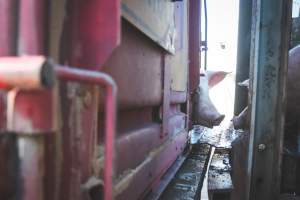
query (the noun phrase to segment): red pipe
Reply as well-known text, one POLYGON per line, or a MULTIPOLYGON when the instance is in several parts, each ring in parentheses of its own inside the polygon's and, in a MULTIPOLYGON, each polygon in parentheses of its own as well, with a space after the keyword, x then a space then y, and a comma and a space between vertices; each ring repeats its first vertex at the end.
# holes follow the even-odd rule
POLYGON ((113 190, 112 192, 113 184, 112 182, 113 178, 113 167, 114 145, 115 128, 116 102, 117 86, 113 79, 109 75, 99 72, 79 69, 61 66, 55 68, 56 73, 59 79, 62 79, 70 81, 75 81, 89 83, 91 84, 104 85, 106 90, 106 97, 105 120, 106 118, 105 125, 105 153, 104 176, 104 200, 109 200, 113 199, 113 190))

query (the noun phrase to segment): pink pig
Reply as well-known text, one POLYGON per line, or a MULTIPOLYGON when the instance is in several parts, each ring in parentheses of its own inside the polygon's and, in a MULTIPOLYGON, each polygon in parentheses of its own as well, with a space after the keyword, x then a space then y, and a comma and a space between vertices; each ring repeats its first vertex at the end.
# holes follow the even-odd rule
POLYGON ((216 85, 224 79, 228 73, 229 72, 219 71, 206 71, 205 73, 203 72, 200 73, 200 83, 193 97, 193 124, 196 125, 200 125, 211 128, 220 124, 224 118, 226 116, 224 115, 219 113, 211 101, 211 100, 209 96, 209 89, 210 89, 216 85))

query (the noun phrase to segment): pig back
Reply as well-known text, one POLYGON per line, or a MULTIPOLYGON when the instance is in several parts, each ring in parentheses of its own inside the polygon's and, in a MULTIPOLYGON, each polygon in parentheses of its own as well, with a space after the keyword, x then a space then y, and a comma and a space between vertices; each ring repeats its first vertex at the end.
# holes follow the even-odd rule
POLYGON ((299 117, 300 119, 300 44, 289 51, 288 71, 287 80, 287 91, 286 89, 287 97, 286 118, 286 123, 296 123, 300 122, 299 117))

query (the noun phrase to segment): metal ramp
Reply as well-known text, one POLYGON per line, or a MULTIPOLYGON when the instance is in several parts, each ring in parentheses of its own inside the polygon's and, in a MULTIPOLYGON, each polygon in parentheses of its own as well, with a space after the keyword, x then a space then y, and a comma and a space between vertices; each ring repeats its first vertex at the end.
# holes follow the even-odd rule
POLYGON ((195 199, 199 200, 201 195, 201 191, 206 172, 208 171, 208 191, 209 199, 212 200, 222 199, 223 200, 230 199, 230 195, 233 188, 230 172, 231 172, 231 167, 229 161, 229 154, 232 141, 241 135, 242 133, 234 130, 230 126, 226 127, 217 127, 210 129, 199 126, 195 126, 193 130, 190 132, 191 140, 191 148, 185 159, 181 162, 181 166, 177 167, 177 171, 168 174, 173 177, 165 180, 169 180, 159 195, 157 193, 156 198, 149 198, 147 199, 174 200, 190 200, 195 199), (208 166, 211 156, 212 156, 210 167, 208 166), (211 150, 215 148, 215 151, 211 150))

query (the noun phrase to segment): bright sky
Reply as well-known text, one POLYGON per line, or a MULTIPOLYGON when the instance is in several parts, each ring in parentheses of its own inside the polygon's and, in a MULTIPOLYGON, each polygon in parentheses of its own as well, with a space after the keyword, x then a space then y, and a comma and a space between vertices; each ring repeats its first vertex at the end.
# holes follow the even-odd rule
MULTIPOLYGON (((208 50, 207 69, 212 70, 221 70, 229 72, 233 72, 228 77, 210 91, 210 96, 214 104, 220 113, 225 114, 226 116, 224 123, 228 122, 232 118, 234 105, 235 76, 237 44, 238 26, 239 4, 239 0, 207 0, 208 16, 208 50), (223 50, 221 47, 221 44, 226 46, 223 50)), ((202 29, 204 34, 204 21, 202 21, 202 29)), ((202 61, 204 60, 202 56, 202 61)))
MULTIPOLYGON (((236 57, 237 36, 238 30, 238 20, 239 4, 239 0, 207 0, 208 18, 208 59, 207 63, 208 65, 208 69, 222 69, 226 71, 235 71, 236 57), (221 49, 221 44, 225 44, 225 49, 221 49)), ((204 20, 202 23, 202 30, 204 30, 204 20)), ((202 32, 203 36, 204 36, 204 31, 202 32)))
POLYGON ((293 6, 292 13, 292 17, 298 17, 299 16, 299 12, 300 0, 293 0, 293 6))

